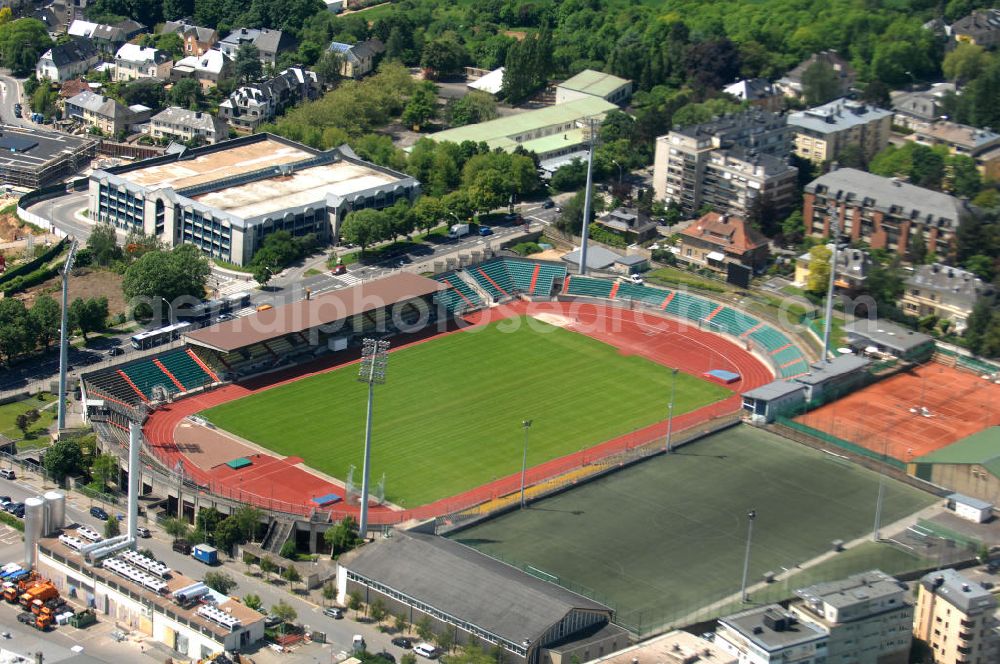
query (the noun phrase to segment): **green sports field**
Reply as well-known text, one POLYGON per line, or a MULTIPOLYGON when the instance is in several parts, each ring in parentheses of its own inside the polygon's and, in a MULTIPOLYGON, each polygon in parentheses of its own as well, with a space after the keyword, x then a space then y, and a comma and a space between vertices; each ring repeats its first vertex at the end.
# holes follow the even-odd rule
MULTIPOLYGON (((712 616, 702 608, 739 592, 747 530, 747 511, 756 509, 750 576, 751 584, 760 581, 767 570, 780 573, 830 550, 832 539, 852 540, 872 531, 879 476, 871 471, 743 424, 682 447, 677 454, 652 459, 487 522, 452 534, 453 538, 541 576, 552 575, 565 585, 613 605, 622 623, 643 632, 667 623, 689 624, 692 613, 702 620, 712 616)), ((908 565, 919 567, 923 561, 892 549, 873 545, 855 553, 848 551, 814 572, 827 576, 808 575, 805 585, 884 565, 890 573, 908 565)), ((934 502, 934 496, 887 478, 882 522, 887 525, 934 502)))
MULTIPOLYGON (((390 353, 387 385, 376 387, 372 471, 373 482, 386 475, 386 499, 402 506, 416 506, 468 490, 520 470, 523 444, 521 421, 532 419, 528 457, 529 467, 592 446, 665 418, 670 390, 670 370, 638 356, 621 356, 614 347, 580 334, 524 318, 516 318, 446 336, 390 353)), ((367 386, 356 381, 357 368, 352 366, 258 393, 205 411, 201 414, 214 425, 284 455, 301 457, 308 466, 344 480, 352 463, 359 469, 354 478, 359 482, 362 463, 367 386)), ((719 385, 679 373, 674 414, 684 413, 731 395, 719 385)))

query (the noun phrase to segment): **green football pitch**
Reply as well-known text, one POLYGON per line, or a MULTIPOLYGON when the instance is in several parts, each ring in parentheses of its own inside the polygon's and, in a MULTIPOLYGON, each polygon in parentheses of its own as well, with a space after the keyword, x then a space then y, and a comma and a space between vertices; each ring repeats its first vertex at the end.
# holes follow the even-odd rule
MULTIPOLYGON (((704 608, 739 592, 747 533, 747 511, 756 509, 749 580, 755 585, 766 571, 781 573, 830 550, 832 539, 848 542, 872 531, 879 478, 874 472, 743 424, 682 447, 673 455, 659 456, 501 517, 452 534, 454 539, 612 605, 622 623, 643 633, 665 624, 686 624, 716 616, 704 608)), ((919 567, 921 561, 883 545, 862 548, 830 559, 846 563, 817 568, 826 578, 809 575, 805 585, 883 566, 891 573, 908 563, 919 567)), ((934 496, 886 477, 882 524, 889 524, 934 502, 934 496)), ((726 601, 718 609, 739 610, 726 601)), ((754 600, 774 599, 763 591, 754 600)))
MULTIPOLYGON (((386 499, 409 508, 451 496, 520 471, 523 445, 521 421, 532 419, 527 463, 531 466, 593 446, 665 418, 670 390, 670 369, 640 357, 621 355, 616 348, 586 336, 522 317, 449 335, 390 353, 387 384, 376 387, 373 433, 372 479, 386 478, 386 499)), ((218 427, 283 455, 302 457, 306 465, 343 480, 352 464, 358 469, 354 481, 361 480, 367 386, 356 381, 357 367, 351 366, 254 394, 204 411, 201 415, 218 427)), ((674 414, 683 413, 728 397, 731 393, 715 383, 678 373, 674 414)))

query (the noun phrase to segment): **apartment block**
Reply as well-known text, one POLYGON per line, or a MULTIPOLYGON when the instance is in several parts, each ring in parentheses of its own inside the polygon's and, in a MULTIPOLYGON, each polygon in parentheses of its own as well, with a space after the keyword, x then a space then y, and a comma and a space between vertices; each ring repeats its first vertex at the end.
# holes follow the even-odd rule
POLYGON ((868 159, 888 145, 893 115, 891 111, 877 108, 861 102, 845 99, 839 99, 820 106, 792 113, 788 117, 788 122, 795 134, 794 142, 796 154, 815 163, 822 163, 837 159, 843 150, 851 146, 858 146, 868 159))
POLYGON ((780 605, 774 604, 750 609, 719 619, 714 642, 722 651, 736 656, 741 664, 826 664, 828 636, 824 629, 808 622, 801 622, 796 617, 785 612, 780 605))
POLYGON ((998 626, 994 613, 997 607, 997 600, 991 593, 953 569, 947 569, 928 573, 919 583, 912 634, 927 645, 932 654, 935 664, 990 664, 998 661, 998 626))
POLYGON ((653 186, 657 199, 679 204, 685 213, 692 214, 707 204, 719 212, 746 216, 758 200, 779 211, 787 209, 793 203, 797 170, 785 161, 789 151, 791 132, 784 117, 758 109, 754 109, 721 118, 707 123, 676 128, 667 135, 657 138, 654 166, 653 186))
POLYGON ((909 600, 907 587, 883 572, 875 570, 854 575, 842 580, 818 584, 795 591, 799 599, 790 605, 790 612, 800 620, 825 630, 828 635, 826 664, 906 664, 910 654, 913 605, 909 600))
POLYGON ((911 275, 906 278, 905 287, 900 304, 902 309, 908 314, 921 317, 933 315, 942 320, 950 320, 956 331, 961 333, 966 327, 968 318, 980 298, 995 299, 997 290, 991 285, 969 271, 937 263, 916 266, 911 275))

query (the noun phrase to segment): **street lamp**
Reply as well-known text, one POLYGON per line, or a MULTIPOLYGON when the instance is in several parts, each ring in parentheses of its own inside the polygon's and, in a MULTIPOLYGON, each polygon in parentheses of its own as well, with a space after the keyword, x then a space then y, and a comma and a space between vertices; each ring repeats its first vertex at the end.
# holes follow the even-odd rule
POLYGON ((160 300, 166 304, 168 308, 168 312, 169 320, 172 324, 175 320, 173 306, 167 299, 161 296, 160 300))
POLYGON ((751 510, 747 513, 748 523, 748 530, 742 579, 741 590, 741 601, 745 603, 749 602, 749 597, 746 591, 748 577, 753 527, 756 516, 756 510, 751 510))
POLYGON ((618 184, 621 185, 622 181, 622 174, 623 176, 622 165, 616 160, 612 160, 612 163, 616 165, 618 167, 619 173, 618 184))
POLYGON ((525 490, 526 468, 526 460, 528 447, 529 433, 530 428, 532 425, 532 420, 522 420, 522 426, 524 433, 522 464, 520 486, 520 505, 521 509, 525 509, 525 490))
POLYGON ((672 451, 671 441, 672 433, 672 422, 675 399, 676 379, 679 370, 677 368, 673 368, 671 372, 671 393, 668 410, 668 423, 666 437, 666 453, 671 453, 672 451))
POLYGON ((60 326, 59 381, 58 391, 57 422, 57 430, 60 434, 66 428, 66 415, 68 356, 69 335, 68 326, 68 298, 69 278, 74 262, 78 244, 73 238, 62 271, 62 304, 60 326))
POLYGON ((375 384, 385 384, 389 341, 366 338, 363 342, 362 357, 359 366, 358 382, 368 383, 368 396, 361 497, 359 524, 359 533, 363 540, 367 536, 369 479, 370 473, 371 439, 374 389, 375 384))

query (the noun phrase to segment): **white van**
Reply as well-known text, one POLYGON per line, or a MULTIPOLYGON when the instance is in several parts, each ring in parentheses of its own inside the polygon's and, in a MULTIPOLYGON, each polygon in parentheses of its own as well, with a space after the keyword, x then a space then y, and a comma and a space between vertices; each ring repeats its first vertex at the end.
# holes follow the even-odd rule
POLYGON ((617 280, 624 283, 628 283, 640 285, 644 283, 644 280, 642 276, 638 274, 630 274, 626 275, 620 275, 617 280))
POLYGON ((438 655, 437 648, 432 644, 425 642, 421 642, 414 647, 413 652, 416 654, 429 659, 435 659, 438 655))

